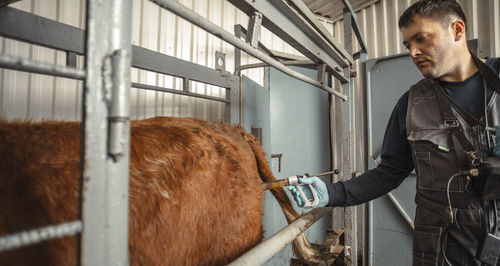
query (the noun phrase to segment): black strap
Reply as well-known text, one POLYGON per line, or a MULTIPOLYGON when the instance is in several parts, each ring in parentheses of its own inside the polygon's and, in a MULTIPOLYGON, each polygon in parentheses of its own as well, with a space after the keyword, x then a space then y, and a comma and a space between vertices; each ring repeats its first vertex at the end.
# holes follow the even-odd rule
MULTIPOLYGON (((453 143, 459 164, 463 167, 478 166, 482 159, 477 156, 477 151, 466 137, 457 119, 453 113, 450 103, 451 101, 455 104, 449 96, 445 92, 443 88, 437 83, 433 81, 434 86, 433 86, 441 113, 443 117, 444 125, 451 130, 453 143)), ((480 74, 492 88, 500 94, 500 79, 485 63, 478 59, 476 55, 471 53, 471 55, 477 67, 480 74)))
POLYGON ((433 81, 434 86, 433 87, 436 94, 437 101, 443 118, 444 124, 451 131, 452 135, 452 140, 461 170, 469 168, 472 163, 468 156, 475 157, 477 153, 475 148, 465 136, 463 130, 453 112, 450 105, 449 100, 444 90, 440 85, 433 81))
POLYGON ((489 86, 495 90, 496 92, 500 94, 500 77, 499 77, 494 73, 492 69, 488 67, 485 63, 480 60, 475 54, 471 53, 471 55, 476 65, 481 76, 485 79, 489 86))

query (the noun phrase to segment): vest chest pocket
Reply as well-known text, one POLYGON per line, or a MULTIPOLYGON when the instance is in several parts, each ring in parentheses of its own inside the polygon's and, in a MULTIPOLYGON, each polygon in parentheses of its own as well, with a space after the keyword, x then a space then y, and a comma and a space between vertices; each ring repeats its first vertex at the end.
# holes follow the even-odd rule
MULTIPOLYGON (((415 166, 417 173, 417 184, 419 189, 439 191, 446 191, 448 182, 452 175, 458 172, 457 160, 455 152, 446 146, 446 144, 439 145, 429 141, 416 141, 412 143, 414 154, 415 166)), ((463 177, 455 177, 450 184, 450 192, 465 192, 463 177)))

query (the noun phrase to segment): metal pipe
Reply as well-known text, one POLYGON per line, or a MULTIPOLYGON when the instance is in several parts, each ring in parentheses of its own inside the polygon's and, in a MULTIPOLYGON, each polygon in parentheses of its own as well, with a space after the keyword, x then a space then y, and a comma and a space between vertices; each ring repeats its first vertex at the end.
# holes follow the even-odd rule
POLYGON ((359 44, 362 52, 367 53, 367 50, 365 42, 360 30, 358 22, 356 17, 355 12, 352 7, 349 1, 347 0, 342 0, 342 1, 347 9, 348 8, 352 17, 352 24, 351 22, 352 28, 355 34, 359 44))
POLYGON ((143 89, 150 90, 165 92, 175 94, 188 96, 192 97, 201 98, 214 101, 222 102, 226 103, 230 103, 231 101, 225 98, 221 98, 213 96, 196 93, 190 92, 186 92, 182 90, 178 90, 156 86, 143 84, 139 83, 132 83, 131 87, 143 89))
MULTIPOLYGON (((247 69, 263 67, 267 67, 270 65, 266 63, 254 63, 252 64, 248 64, 239 66, 235 68, 234 75, 240 75, 241 71, 247 69)), ((286 66, 292 66, 311 65, 316 65, 313 61, 309 60, 291 60, 293 61, 289 61, 281 62, 281 63, 286 66)))
POLYGON ((81 80, 85 79, 86 74, 85 70, 51 64, 44 63, 23 58, 2 54, 0 54, 0 67, 22 71, 55 76, 61 77, 81 80))
POLYGON ((270 259, 281 250, 286 247, 287 244, 291 242, 318 220, 326 214, 331 213, 332 207, 327 207, 323 208, 316 208, 298 218, 286 227, 271 237, 249 251, 228 265, 230 266, 251 265, 261 265, 270 259))
POLYGON ((82 221, 74 221, 56 225, 54 225, 35 229, 24 231, 17 233, 0 237, 0 252, 21 247, 38 243, 44 241, 56 238, 60 238, 66 236, 71 236, 81 232, 82 228, 82 221))
POLYGON ((387 195, 396 208, 404 218, 413 231, 414 231, 414 223, 410 216, 408 214, 404 209, 399 202, 392 193, 393 192, 389 192, 387 195))
POLYGON ((301 0, 290 0, 298 9, 302 13, 305 18, 318 33, 339 53, 352 64, 353 62, 353 58, 346 50, 341 48, 341 46, 328 31, 325 26, 323 26, 305 3, 301 0))
MULTIPOLYGON (((273 67, 290 76, 310 84, 330 93, 343 100, 347 99, 348 97, 338 92, 318 81, 291 69, 259 50, 230 33, 184 6, 174 1, 164 0, 151 0, 151 1, 172 12, 203 29, 215 35, 225 41, 241 49, 251 55, 263 61, 273 67)), ((343 82, 348 82, 348 77, 340 76, 344 78, 338 78, 343 82)))

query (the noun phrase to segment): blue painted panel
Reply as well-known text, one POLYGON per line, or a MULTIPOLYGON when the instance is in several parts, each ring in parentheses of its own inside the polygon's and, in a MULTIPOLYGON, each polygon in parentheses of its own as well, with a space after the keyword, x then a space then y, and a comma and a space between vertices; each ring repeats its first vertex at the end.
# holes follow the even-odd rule
MULTIPOLYGON (((271 124, 271 149, 273 154, 283 154, 281 165, 281 171, 278 170, 278 159, 272 159, 272 169, 274 174, 278 179, 293 175, 307 173, 312 174, 324 172, 330 170, 331 164, 331 158, 329 134, 329 123, 328 94, 313 86, 297 80, 271 68, 269 72, 271 124)), ((265 223, 265 236, 268 237, 280 230, 287 224, 278 204, 274 199, 270 202, 266 200, 264 219, 265 223)), ((330 227, 330 215, 323 218, 305 232, 310 242, 321 244, 324 240, 326 229, 330 227)), ((291 244, 286 249, 277 255, 265 265, 289 265, 292 254, 291 244)), ((294 67, 295 70, 312 78, 316 78, 316 71, 298 67, 294 67)), ((295 208, 300 213, 304 211, 299 208, 295 208)), ((270 198, 270 192, 265 197, 270 198)))
MULTIPOLYGON (((367 64, 367 84, 371 94, 371 115, 370 119, 372 139, 371 150, 379 153, 387 124, 394 107, 399 99, 409 88, 413 84, 422 78, 421 74, 407 55, 400 55, 385 58, 369 60, 367 64)), ((373 201, 373 244, 373 265, 411 265, 412 240, 413 236, 412 230, 386 195, 373 201)), ((410 216, 414 218, 416 206, 414 202, 415 194, 416 178, 413 174, 404 180, 401 186, 392 192, 395 197, 410 216)), ((375 167, 374 161, 369 158, 370 168, 375 167)))

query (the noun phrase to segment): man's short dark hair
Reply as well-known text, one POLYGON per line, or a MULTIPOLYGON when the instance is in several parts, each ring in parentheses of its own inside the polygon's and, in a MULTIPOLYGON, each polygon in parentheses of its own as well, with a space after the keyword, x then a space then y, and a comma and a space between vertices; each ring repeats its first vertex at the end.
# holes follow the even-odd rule
POLYGON ((415 16, 429 18, 433 20, 441 23, 443 27, 447 27, 451 22, 451 16, 454 15, 458 16, 463 21, 465 25, 467 24, 465 15, 461 7, 456 0, 420 0, 412 5, 400 16, 399 21, 399 28, 406 27, 410 24, 414 22, 415 16))

